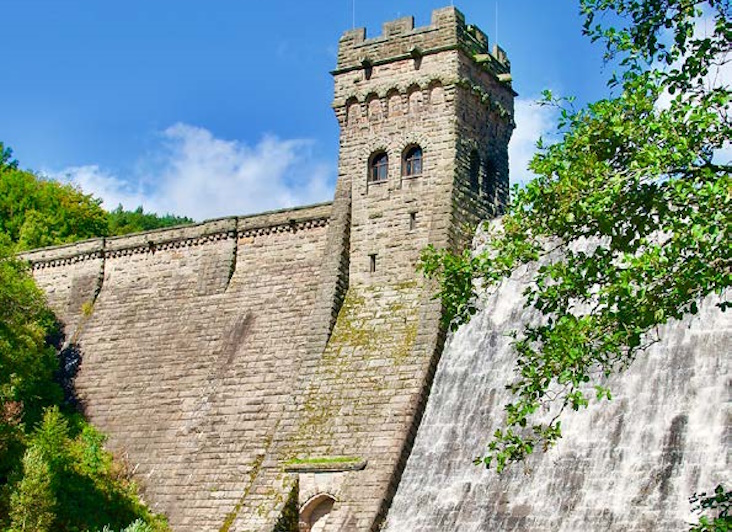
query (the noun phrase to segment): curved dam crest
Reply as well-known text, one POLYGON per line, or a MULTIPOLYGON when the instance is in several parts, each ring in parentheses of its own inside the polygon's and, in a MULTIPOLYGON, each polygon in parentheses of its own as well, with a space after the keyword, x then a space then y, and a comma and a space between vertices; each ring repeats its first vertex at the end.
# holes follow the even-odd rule
POLYGON ((659 328, 660 341, 639 355, 626 372, 609 380, 613 401, 591 402, 589 409, 562 415, 563 438, 550 451, 534 453, 525 464, 511 465, 502 475, 471 463, 474 458, 483 454, 488 440, 504 416, 503 407, 511 397, 505 386, 513 377, 516 357, 507 333, 539 317, 524 307, 523 291, 530 279, 529 270, 525 268, 483 296, 483 309, 448 338, 418 434, 387 519, 386 531, 395 532, 428 531, 613 531, 686 530, 695 519, 688 498, 696 492, 712 491, 717 484, 731 482, 730 451, 732 440, 732 399, 729 368, 730 347, 732 343, 732 316, 715 307, 716 297, 708 297, 700 306, 698 314, 659 328))

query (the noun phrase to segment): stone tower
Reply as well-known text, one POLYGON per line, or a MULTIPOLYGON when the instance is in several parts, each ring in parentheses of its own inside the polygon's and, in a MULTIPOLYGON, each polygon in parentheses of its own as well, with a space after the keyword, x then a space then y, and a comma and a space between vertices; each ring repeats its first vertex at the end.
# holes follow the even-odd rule
POLYGON ((351 284, 381 282, 388 278, 414 278, 414 252, 429 243, 439 246, 463 246, 474 224, 499 212, 507 199, 508 179, 507 145, 513 128, 513 91, 510 85, 510 65, 504 52, 495 45, 491 54, 487 36, 475 26, 467 25, 461 12, 452 7, 433 11, 430 26, 415 28, 412 16, 384 23, 382 36, 368 39, 364 28, 347 31, 340 40, 335 81, 334 108, 341 128, 339 176, 352 190, 351 284))
POLYGON ((299 418, 294 438, 284 445, 283 457, 295 456, 301 463, 289 469, 298 475, 302 530, 374 530, 381 526, 410 450, 444 340, 440 306, 432 297, 434 291, 415 270, 421 250, 429 244, 456 249, 467 245, 477 223, 500 212, 508 197, 508 142, 513 129, 513 99, 507 55, 495 45, 491 53, 486 34, 466 23, 459 10, 449 7, 433 11, 430 26, 415 28, 412 16, 384 23, 382 36, 367 39, 364 27, 346 32, 339 43, 333 107, 340 126, 339 175, 329 230, 331 241, 339 240, 346 251, 339 263, 328 266, 339 279, 330 295, 338 319, 329 323, 327 344, 312 362, 313 374, 303 378, 297 394, 299 418))

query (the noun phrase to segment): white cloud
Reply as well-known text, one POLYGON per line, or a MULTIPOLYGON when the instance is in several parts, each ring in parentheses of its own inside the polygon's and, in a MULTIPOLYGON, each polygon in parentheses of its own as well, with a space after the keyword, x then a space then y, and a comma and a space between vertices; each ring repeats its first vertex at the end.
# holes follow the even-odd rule
POLYGON ((80 187, 84 193, 90 194, 103 199, 103 206, 110 211, 121 204, 129 208, 133 208, 143 204, 147 204, 147 200, 140 187, 130 182, 125 181, 107 173, 96 165, 68 167, 60 172, 45 172, 50 177, 60 181, 72 183, 80 187))
POLYGON ((509 146, 510 179, 512 184, 517 183, 525 183, 531 180, 535 175, 528 169, 528 164, 536 150, 536 143, 540 137, 549 138, 555 130, 556 118, 556 112, 555 108, 538 105, 537 99, 529 98, 517 98, 514 107, 516 127, 513 133, 509 146))
POLYGON ((123 179, 94 165, 67 168, 59 172, 50 172, 51 177, 79 185, 83 190, 103 199, 104 208, 113 209, 120 203, 129 210, 141 205, 148 211, 186 215, 198 220, 237 214, 244 214, 325 201, 332 197, 334 170, 330 165, 316 160, 311 152, 312 142, 307 140, 283 140, 273 136, 265 136, 253 147, 240 142, 218 139, 207 129, 179 123, 166 129, 161 136, 162 144, 154 155, 148 156, 137 165, 142 168, 154 168, 129 179, 123 179))
MULTIPOLYGON (((271 135, 264 136, 254 147, 238 141, 220 139, 204 128, 178 123, 161 132, 161 144, 134 166, 140 169, 133 176, 124 178, 96 165, 76 166, 46 173, 52 178, 78 185, 84 191, 102 199, 105 208, 114 209, 121 203, 127 210, 142 205, 146 211, 184 215, 200 220, 229 215, 244 214, 325 201, 332 198, 335 175, 334 166, 315 159, 312 154, 312 140, 284 140, 271 135)), ((515 103, 516 125, 509 148, 511 179, 512 183, 529 181, 533 175, 526 169, 538 138, 550 134, 554 126, 554 110, 538 106, 533 99, 518 98, 515 103)))

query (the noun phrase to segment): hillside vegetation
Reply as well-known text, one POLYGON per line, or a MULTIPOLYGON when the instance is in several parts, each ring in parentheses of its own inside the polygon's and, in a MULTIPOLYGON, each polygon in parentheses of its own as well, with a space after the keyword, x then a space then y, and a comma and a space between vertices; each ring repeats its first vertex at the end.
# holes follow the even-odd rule
POLYGON ((126 213, 120 208, 110 213, 101 208, 99 200, 71 186, 40 178, 31 172, 20 170, 10 151, 0 143, 0 532, 105 531, 149 532, 167 530, 164 519, 151 513, 138 498, 137 490, 125 466, 104 449, 105 436, 95 429, 73 407, 56 378, 60 370, 58 352, 63 335, 41 292, 36 286, 25 263, 17 259, 15 253, 19 250, 188 222, 189 219, 143 213, 142 209, 126 213))
POLYGON ((142 206, 133 211, 125 211, 121 205, 111 212, 102 209, 100 200, 71 185, 40 177, 32 172, 19 169, 17 161, 12 159, 12 151, 0 143, 0 231, 8 236, 15 250, 24 250, 53 245, 62 244, 95 237, 120 235, 178 225, 192 223, 193 219, 167 214, 163 216, 144 212, 142 206))

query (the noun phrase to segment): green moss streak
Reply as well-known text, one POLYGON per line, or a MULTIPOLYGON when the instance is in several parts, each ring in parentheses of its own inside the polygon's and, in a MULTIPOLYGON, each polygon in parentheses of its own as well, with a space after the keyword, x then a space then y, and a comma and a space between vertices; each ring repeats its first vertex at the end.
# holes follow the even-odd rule
POLYGON ((334 457, 301 458, 294 458, 285 463, 288 465, 315 464, 353 463, 359 462, 363 460, 361 457, 347 456, 336 456, 334 457))
MULTIPOLYGON (((383 379, 384 366, 397 367, 408 361, 416 340, 420 295, 419 283, 415 280, 407 280, 388 285, 349 288, 341 308, 332 335, 323 354, 317 377, 308 391, 303 410, 303 415, 290 451, 291 455, 301 454, 304 446, 317 447, 320 454, 334 450, 329 444, 334 441, 329 421, 337 416, 343 405, 342 394, 358 388, 363 390, 366 395, 383 392, 390 384, 383 379)), ((342 422, 349 423, 349 416, 340 416, 342 422)), ((360 426, 348 427, 356 432, 360 426)))
POLYGON ((219 530, 219 532, 228 532, 242 507, 252 488, 261 468, 265 456, 262 454, 257 456, 250 471, 248 484, 241 498, 232 511, 228 513, 222 525, 219 530))

